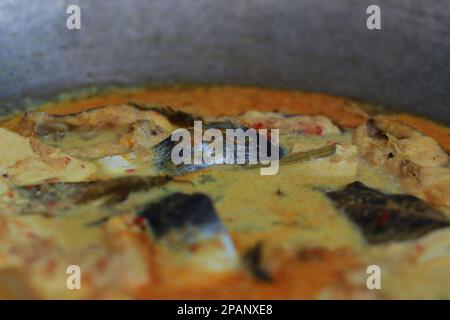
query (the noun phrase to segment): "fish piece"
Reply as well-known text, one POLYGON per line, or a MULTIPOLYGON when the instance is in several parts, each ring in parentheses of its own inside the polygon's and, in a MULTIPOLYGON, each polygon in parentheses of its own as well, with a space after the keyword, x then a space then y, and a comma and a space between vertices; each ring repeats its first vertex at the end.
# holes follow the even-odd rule
POLYGON ((341 132, 339 128, 332 123, 327 117, 321 116, 307 116, 295 114, 288 114, 280 112, 271 112, 249 111, 237 116, 216 118, 210 117, 205 120, 217 121, 228 121, 238 125, 256 129, 280 129, 280 134, 287 135, 323 136, 333 134, 338 134, 341 132))
POLYGON ((450 226, 450 222, 444 214, 432 208, 425 202, 415 196, 403 194, 386 194, 377 190, 372 189, 359 182, 354 182, 341 190, 328 192, 326 194, 336 205, 337 209, 342 209, 348 218, 359 227, 362 233, 369 243, 373 244, 414 239, 420 237, 437 229, 450 226))
POLYGON ((27 112, 21 120, 18 131, 22 136, 38 138, 42 142, 59 148, 70 155, 84 159, 95 159, 107 156, 125 153, 138 148, 147 148, 157 143, 170 134, 172 126, 164 116, 154 111, 143 111, 128 105, 107 106, 65 115, 56 115, 43 112, 27 112))
POLYGON ((180 250, 188 252, 187 259, 193 255, 197 255, 201 256, 200 261, 214 269, 221 268, 226 265, 235 265, 237 256, 234 245, 225 227, 218 216, 211 200, 207 195, 197 193, 191 194, 175 193, 165 197, 158 201, 150 203, 140 211, 139 216, 144 218, 152 234, 158 243, 167 245, 172 251, 176 252, 180 250))
POLYGON ((0 128, 0 167, 0 173, 6 176, 16 185, 21 185, 36 184, 51 181, 76 182, 88 180, 95 175, 97 168, 94 164, 70 156, 58 149, 44 144, 32 137, 23 137, 18 134, 8 130, 0 128))
MULTIPOLYGON (((262 144, 265 144, 268 151, 268 156, 271 157, 270 152, 275 145, 268 138, 256 132, 256 148, 253 149, 247 138, 243 146, 235 141, 226 141, 226 129, 241 129, 245 132, 248 128, 236 125, 230 122, 219 122, 217 123, 210 123, 203 126, 205 130, 211 128, 220 130, 224 138, 223 145, 223 157, 211 165, 203 161, 197 165, 196 163, 186 164, 182 163, 177 166, 171 159, 172 150, 178 143, 178 141, 172 141, 170 136, 153 147, 154 155, 153 161, 157 168, 165 174, 176 175, 182 175, 189 172, 195 171, 215 165, 230 163, 230 159, 237 159, 240 152, 244 154, 244 164, 249 164, 251 155, 254 154, 259 162, 259 149, 262 144), (227 143, 234 146, 232 153, 227 150, 227 143)), ((211 151, 210 143, 202 141, 201 145, 192 147, 192 153, 198 151, 202 154, 211 151)), ((285 154, 284 149, 279 146, 279 155, 273 158, 281 159, 285 154)), ((190 136, 194 137, 194 129, 189 127, 190 136)))
POLYGON ((188 241, 193 240, 195 241, 198 235, 208 238, 212 235, 225 231, 224 227, 217 214, 209 197, 203 194, 196 193, 191 195, 180 193, 174 193, 162 199, 158 202, 150 203, 145 209, 140 212, 140 216, 145 218, 156 239, 160 239, 171 231, 186 231, 188 236, 188 241))
MULTIPOLYGON (((380 116, 369 120, 356 130, 354 137, 354 141, 365 157, 373 164, 380 165, 384 165, 390 168, 392 172, 399 169, 398 162, 408 159, 420 166, 446 166, 450 163, 448 156, 435 140, 422 134, 421 132, 398 120, 389 118, 384 116, 380 116)), ((400 176, 400 171, 396 173, 400 176)))
POLYGON ((133 176, 121 177, 108 180, 100 180, 87 182, 69 183, 51 183, 27 186, 25 186, 17 189, 23 198, 38 201, 45 204, 52 203, 56 201, 61 201, 70 202, 76 204, 81 204, 104 198, 106 198, 105 204, 111 205, 125 200, 131 192, 141 191, 162 186, 173 180, 171 176, 151 176, 147 177, 133 176))
POLYGON ((380 116, 369 120, 356 130, 353 139, 360 153, 369 163, 384 169, 399 179, 405 192, 412 194, 426 201, 435 207, 444 210, 450 217, 450 166, 449 157, 434 139, 424 135, 419 131, 398 120, 384 116, 380 116))

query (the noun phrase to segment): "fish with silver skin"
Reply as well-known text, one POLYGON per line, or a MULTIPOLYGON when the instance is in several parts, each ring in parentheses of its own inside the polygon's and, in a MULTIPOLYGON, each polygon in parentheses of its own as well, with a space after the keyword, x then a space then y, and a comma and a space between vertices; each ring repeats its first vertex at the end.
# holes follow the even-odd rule
POLYGON ((235 266, 238 260, 236 250, 231 238, 215 209, 212 201, 207 195, 199 193, 189 194, 181 193, 177 192, 164 197, 158 201, 152 201, 139 211, 138 216, 144 218, 148 227, 150 233, 158 244, 163 245, 171 251, 176 253, 182 251, 188 253, 187 257, 193 260, 200 260, 203 264, 215 269, 230 266, 235 266))
MULTIPOLYGON (((221 160, 212 164, 209 164, 204 161, 198 164, 194 163, 188 164, 175 164, 172 160, 172 149, 179 143, 176 141, 172 141, 170 136, 153 147, 154 157, 153 161, 156 166, 162 173, 176 176, 195 171, 215 165, 229 163, 227 160, 231 158, 236 159, 239 152, 244 152, 245 164, 249 164, 249 160, 253 151, 259 160, 259 149, 261 144, 265 143, 268 151, 272 150, 272 142, 264 136, 260 134, 257 134, 256 147, 254 151, 248 140, 243 146, 234 142, 224 141, 223 146, 223 156, 221 160), (227 148, 228 142, 234 146, 232 154, 227 148)), ((217 123, 209 123, 203 126, 205 130, 210 128, 220 130, 225 138, 227 129, 238 129, 247 130, 248 128, 236 125, 230 122, 221 122, 217 123)), ((203 154, 206 152, 212 151, 209 143, 203 141, 199 146, 193 146, 192 153, 199 152, 203 154)), ((286 153, 284 149, 279 146, 279 153, 276 158, 281 159, 286 153)), ((194 135, 193 128, 189 128, 192 137, 194 135)))

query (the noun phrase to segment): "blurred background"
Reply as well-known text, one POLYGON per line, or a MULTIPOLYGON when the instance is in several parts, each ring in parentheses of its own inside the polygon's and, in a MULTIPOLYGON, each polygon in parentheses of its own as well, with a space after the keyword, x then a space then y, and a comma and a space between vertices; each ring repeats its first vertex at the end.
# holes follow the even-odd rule
POLYGON ((4 115, 12 109, 23 108, 30 100, 47 99, 62 91, 92 86, 125 85, 207 84, 242 84, 316 91, 359 99, 403 110, 411 111, 450 123, 450 1, 446 0, 369 0, 132 0, 38 0, 0 0, 0 109, 4 115), (81 7, 81 30, 67 30, 66 25, 66 9, 71 3, 81 7), (366 27, 367 7, 375 3, 381 7, 381 30, 370 30, 366 27))

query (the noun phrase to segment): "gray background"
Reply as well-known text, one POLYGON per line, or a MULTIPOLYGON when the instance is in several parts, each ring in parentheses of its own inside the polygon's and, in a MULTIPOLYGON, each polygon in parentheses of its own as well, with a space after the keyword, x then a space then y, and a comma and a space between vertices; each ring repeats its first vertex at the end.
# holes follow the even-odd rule
POLYGON ((4 112, 9 108, 17 108, 24 104, 23 98, 47 98, 61 91, 96 84, 124 84, 219 83, 258 85, 316 91, 347 96, 397 108, 410 110, 450 123, 450 0, 423 0, 289 0, 113 0, 0 0, 0 107, 4 112), (66 29, 66 7, 71 4, 80 4, 82 12, 82 31, 70 31, 66 29), (382 30, 371 31, 366 28, 366 9, 369 4, 380 4, 382 11, 382 30))

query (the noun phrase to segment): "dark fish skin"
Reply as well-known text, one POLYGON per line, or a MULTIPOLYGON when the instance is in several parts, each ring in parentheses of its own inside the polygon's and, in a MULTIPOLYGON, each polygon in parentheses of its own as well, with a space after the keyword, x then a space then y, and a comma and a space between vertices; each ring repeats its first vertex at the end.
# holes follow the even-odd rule
POLYGON ((86 182, 62 183, 50 183, 23 187, 19 188, 19 192, 26 198, 32 200, 38 200, 44 202, 62 201, 67 200, 76 204, 81 204, 105 197, 108 197, 106 204, 113 204, 125 200, 131 192, 146 190, 166 184, 172 180, 172 176, 154 176, 146 177, 130 176, 111 179, 86 182))
POLYGON ((340 190, 325 193, 336 205, 337 209, 342 209, 348 218, 359 227, 366 240, 371 244, 378 244, 393 241, 400 241, 416 239, 434 230, 441 228, 449 227, 450 223, 444 214, 432 208, 426 203, 420 199, 414 196, 402 194, 386 194, 377 190, 372 189, 359 182, 355 182, 340 190))
MULTIPOLYGON (((211 166, 203 162, 200 164, 183 164, 175 165, 171 158, 172 149, 179 143, 176 141, 172 141, 170 136, 153 147, 155 154, 154 162, 157 168, 158 168, 165 174, 173 175, 175 176, 199 170, 211 166)), ((204 130, 211 128, 217 129, 222 131, 224 136, 225 136, 226 129, 239 129, 247 130, 248 128, 236 125, 230 122, 219 122, 217 123, 210 123, 203 126, 204 130)), ((259 143, 267 143, 267 150, 271 150, 270 146, 271 142, 261 135, 257 134, 258 144, 257 152, 259 152, 259 143)), ((245 162, 248 163, 249 161, 250 148, 249 148, 248 143, 245 147, 245 162)), ((279 159, 285 156, 285 151, 280 145, 279 150, 279 159)), ((201 149, 205 150, 209 147, 209 143, 202 143, 201 149)), ((223 153, 225 158, 227 157, 226 142, 224 140, 224 149, 223 153)), ((234 149, 234 157, 237 158, 237 146, 234 149)), ((190 128, 191 135, 193 137, 193 129, 190 128)))
POLYGON ((199 233, 206 237, 221 233, 225 233, 226 231, 220 219, 217 214, 210 198, 204 194, 196 193, 191 195, 180 193, 175 193, 161 199, 160 201, 151 203, 142 210, 139 215, 145 218, 153 234, 157 240, 163 237, 171 231, 175 230, 184 232, 184 236, 190 240, 197 238, 199 233))

